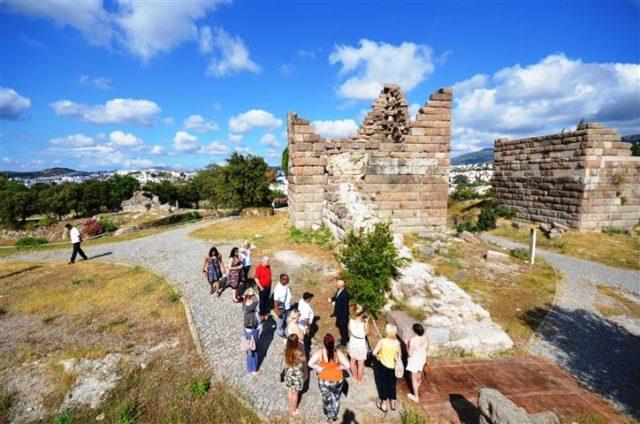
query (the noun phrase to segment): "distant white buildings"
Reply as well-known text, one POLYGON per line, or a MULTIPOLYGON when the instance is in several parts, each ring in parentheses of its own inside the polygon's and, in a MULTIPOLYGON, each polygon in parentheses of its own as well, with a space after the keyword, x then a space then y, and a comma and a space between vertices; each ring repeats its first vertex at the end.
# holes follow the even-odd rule
POLYGON ((142 186, 150 182, 160 182, 164 180, 175 182, 192 179, 196 172, 189 171, 179 171, 150 169, 144 170, 125 170, 88 172, 73 171, 65 174, 61 174, 50 176, 44 176, 24 178, 25 177, 12 177, 11 180, 19 181, 29 187, 35 184, 41 183, 50 184, 52 183, 59 184, 67 182, 74 183, 80 183, 84 181, 92 179, 105 180, 115 175, 128 175, 138 180, 142 186))
POLYGON ((493 169, 492 164, 478 164, 460 165, 452 166, 450 170, 448 193, 451 194, 457 187, 458 176, 462 175, 466 177, 468 183, 473 185, 478 194, 483 195, 491 188, 491 183, 493 176, 493 169))

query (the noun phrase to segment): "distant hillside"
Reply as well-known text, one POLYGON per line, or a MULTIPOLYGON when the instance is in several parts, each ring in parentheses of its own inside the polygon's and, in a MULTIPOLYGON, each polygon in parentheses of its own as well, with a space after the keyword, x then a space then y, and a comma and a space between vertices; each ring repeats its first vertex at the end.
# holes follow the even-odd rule
POLYGON ((636 135, 631 135, 623 136, 621 139, 621 141, 626 142, 632 143, 632 144, 640 142, 640 134, 634 134, 636 135))
POLYGON ((77 171, 72 169, 66 168, 54 167, 56 168, 50 168, 38 171, 19 172, 13 171, 4 171, 0 172, 3 175, 7 178, 19 178, 23 179, 28 178, 32 178, 53 177, 63 175, 88 175, 89 173, 82 171, 77 171))
POLYGON ((467 165, 476 164, 493 163, 493 156, 494 152, 493 148, 486 148, 479 151, 469 153, 458 156, 452 159, 451 164, 455 166, 456 165, 467 165))

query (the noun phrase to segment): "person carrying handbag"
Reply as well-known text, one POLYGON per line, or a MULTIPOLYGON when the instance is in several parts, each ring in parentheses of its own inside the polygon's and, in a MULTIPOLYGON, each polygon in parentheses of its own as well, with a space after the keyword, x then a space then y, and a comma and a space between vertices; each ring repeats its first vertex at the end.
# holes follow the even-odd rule
POLYGON ((375 366, 377 388, 378 388, 379 399, 376 403, 377 408, 386 413, 387 411, 387 403, 390 402, 392 411, 395 411, 397 406, 397 395, 396 390, 397 378, 401 378, 404 373, 404 367, 402 362, 400 342, 396 339, 397 329, 393 324, 387 324, 385 330, 385 337, 380 339, 373 351, 373 354, 377 360, 375 366))
POLYGON ((250 288, 245 291, 242 307, 244 330, 244 334, 241 343, 241 347, 244 352, 246 352, 247 370, 252 376, 256 376, 260 374, 258 370, 258 353, 256 347, 257 341, 259 337, 258 327, 259 321, 256 314, 258 305, 258 301, 252 288, 250 288))

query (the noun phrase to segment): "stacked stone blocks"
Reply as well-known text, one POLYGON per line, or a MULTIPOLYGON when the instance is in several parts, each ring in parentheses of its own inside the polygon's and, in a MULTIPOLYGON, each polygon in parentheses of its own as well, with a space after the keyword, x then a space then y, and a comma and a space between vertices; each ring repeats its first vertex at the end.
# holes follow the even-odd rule
POLYGON ((496 200, 507 208, 515 212, 517 219, 534 222, 563 224, 581 231, 596 231, 608 226, 629 229, 638 224, 640 219, 640 157, 631 156, 630 145, 620 141, 621 137, 615 130, 607 129, 598 123, 580 124, 575 131, 516 140, 496 139, 494 153, 494 178, 493 189, 496 200))
POLYGON ((396 85, 386 85, 355 135, 341 139, 325 139, 316 134, 307 120, 301 119, 294 114, 288 115, 289 181, 289 202, 292 221, 297 228, 304 228, 325 223, 338 237, 350 229, 382 220, 391 221, 393 232, 403 233, 444 226, 446 222, 447 184, 450 163, 451 113, 452 89, 444 88, 433 93, 414 119, 410 117, 405 96, 396 85))

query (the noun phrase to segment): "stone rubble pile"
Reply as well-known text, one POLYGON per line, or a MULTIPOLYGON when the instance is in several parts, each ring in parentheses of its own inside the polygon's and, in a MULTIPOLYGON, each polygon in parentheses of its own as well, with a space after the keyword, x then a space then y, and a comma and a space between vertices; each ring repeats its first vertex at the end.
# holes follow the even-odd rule
POLYGON ((359 136, 383 137, 390 141, 397 142, 401 142, 409 129, 410 116, 408 110, 408 103, 403 93, 397 85, 387 84, 383 89, 379 97, 372 103, 373 109, 366 116, 358 132, 359 136))
MULTIPOLYGON (((411 307, 423 311, 427 317, 422 323, 425 327, 431 344, 430 354, 458 351, 468 352, 477 355, 487 355, 493 352, 510 349, 513 345, 511 338, 495 323, 491 320, 489 312, 472 300, 470 296, 453 282, 443 276, 434 276, 433 267, 427 264, 414 261, 401 270, 401 276, 393 282, 391 295, 398 301, 405 302, 411 307)), ((406 315, 392 312, 388 316, 399 328, 399 334, 406 342, 411 334, 411 326, 415 320, 406 320, 406 315)), ((387 310, 391 309, 389 304, 387 310)))
POLYGON ((139 190, 134 192, 130 199, 122 201, 121 206, 122 211, 127 212, 144 212, 150 210, 150 209, 171 211, 171 205, 161 203, 158 196, 146 191, 139 190))

